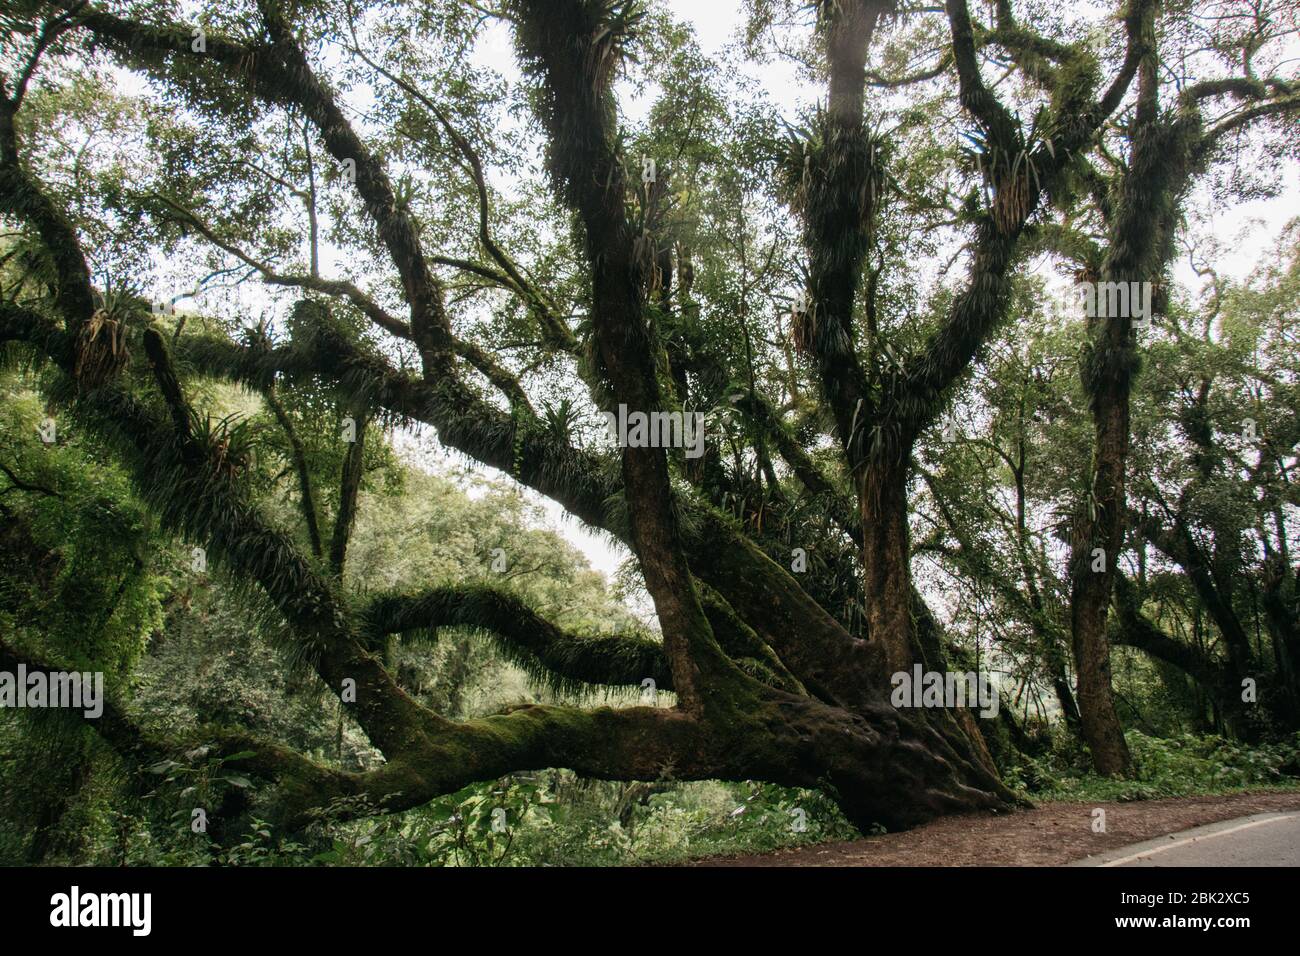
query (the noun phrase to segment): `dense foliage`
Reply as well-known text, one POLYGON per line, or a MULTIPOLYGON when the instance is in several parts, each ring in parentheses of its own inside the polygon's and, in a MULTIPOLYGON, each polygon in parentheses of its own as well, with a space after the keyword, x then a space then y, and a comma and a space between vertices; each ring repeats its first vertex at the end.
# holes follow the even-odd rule
POLYGON ((504 0, 499 4, 389 0, 245 0, 206 7, 169 0, 9 0, 0 29, 0 670, 103 672, 106 712, 0 708, 0 862, 525 864, 652 862, 834 838, 1040 799, 1127 799, 1289 784, 1300 774, 1300 496, 1300 225, 1273 220, 1252 269, 1238 269, 1222 221, 1240 222, 1247 203, 1292 195, 1300 145, 1295 0, 1210 5, 1134 0, 1060 7, 1035 0, 913 8, 887 0, 747 0, 733 42, 714 54, 665 5, 614 0, 504 0), (892 676, 913 667, 992 674, 1002 706, 988 719, 958 705, 912 710, 890 703, 892 676), (601 415, 615 409, 704 416, 703 449, 610 440, 601 415), (593 570, 538 503, 547 497, 626 560, 614 581, 593 570), (792 109, 754 77, 790 68, 812 94, 792 109), (1123 285, 1134 309, 1110 315, 1068 293, 1123 285))

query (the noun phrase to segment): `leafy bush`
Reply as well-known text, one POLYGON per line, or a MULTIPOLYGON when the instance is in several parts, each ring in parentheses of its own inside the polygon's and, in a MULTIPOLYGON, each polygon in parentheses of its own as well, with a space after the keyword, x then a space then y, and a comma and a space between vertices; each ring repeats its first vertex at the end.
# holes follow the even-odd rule
POLYGON ((476 785, 407 813, 390 818, 321 827, 331 846, 308 861, 319 865, 606 866, 675 862, 708 855, 760 852, 858 835, 830 800, 819 792, 748 783, 615 783, 582 780, 566 770, 514 776, 490 784, 476 785))
POLYGON ((1134 762, 1134 775, 1126 779, 1103 778, 1087 769, 1086 755, 1075 748, 1057 746, 1040 758, 1025 758, 1004 774, 1008 784, 1035 799, 1054 800, 1096 799, 1101 800, 1136 800, 1197 794, 1220 793, 1253 788, 1300 785, 1300 733, 1274 743, 1251 746, 1215 735, 1201 736, 1187 734, 1166 738, 1152 737, 1132 729, 1125 734, 1134 762))

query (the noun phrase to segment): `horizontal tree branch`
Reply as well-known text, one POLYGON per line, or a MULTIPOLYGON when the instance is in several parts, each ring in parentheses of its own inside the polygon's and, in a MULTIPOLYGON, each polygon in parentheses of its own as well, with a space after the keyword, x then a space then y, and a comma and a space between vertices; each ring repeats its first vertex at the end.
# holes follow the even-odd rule
POLYGON ((507 591, 484 585, 435 587, 411 595, 385 595, 373 599, 363 613, 364 629, 370 640, 377 644, 384 635, 395 634, 408 638, 432 638, 443 628, 465 628, 487 633, 504 655, 536 678, 560 689, 578 684, 636 686, 649 677, 658 689, 672 690, 672 679, 661 644, 634 635, 583 635, 561 629, 530 608, 524 601, 507 591))

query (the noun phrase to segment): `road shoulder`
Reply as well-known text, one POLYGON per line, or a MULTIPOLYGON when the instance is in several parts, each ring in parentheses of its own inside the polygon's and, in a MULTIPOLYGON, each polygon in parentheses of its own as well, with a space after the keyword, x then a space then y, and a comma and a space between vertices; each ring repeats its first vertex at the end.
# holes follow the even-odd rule
POLYGON ((1294 820, 1300 817, 1297 812, 1274 812, 1234 818, 1173 833, 1158 838, 1070 862, 1068 866, 1097 867, 1113 867, 1131 865, 1180 865, 1177 857, 1164 856, 1170 853, 1183 854, 1195 844, 1202 850, 1216 846, 1214 840, 1225 840, 1249 830, 1294 820))
POLYGON ((975 814, 942 818, 910 831, 760 854, 702 859, 686 865, 718 866, 1062 866, 1198 827, 1249 816, 1300 810, 1300 789, 1111 803, 1043 803, 1033 809, 1000 815, 975 814))

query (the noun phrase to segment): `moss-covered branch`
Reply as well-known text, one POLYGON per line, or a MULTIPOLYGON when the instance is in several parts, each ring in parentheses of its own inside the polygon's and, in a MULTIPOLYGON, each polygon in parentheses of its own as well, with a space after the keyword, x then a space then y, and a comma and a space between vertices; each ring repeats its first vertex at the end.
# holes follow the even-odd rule
POLYGON ((376 597, 367 607, 362 616, 364 632, 375 646, 385 635, 396 634, 409 639, 432 639, 442 628, 467 628, 487 634, 506 657, 532 676, 555 689, 576 690, 582 685, 638 686, 647 678, 654 680, 657 689, 672 690, 672 679, 661 644, 636 635, 585 635, 566 631, 547 620, 514 595, 489 585, 436 587, 412 595, 398 594, 376 597))

